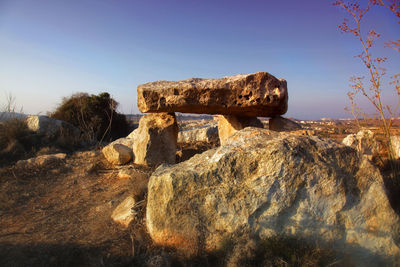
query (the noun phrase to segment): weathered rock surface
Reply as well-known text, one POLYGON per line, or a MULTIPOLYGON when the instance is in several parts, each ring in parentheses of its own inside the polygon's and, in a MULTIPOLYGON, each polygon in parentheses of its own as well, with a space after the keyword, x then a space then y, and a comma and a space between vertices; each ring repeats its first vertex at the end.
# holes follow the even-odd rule
POLYGON ((372 131, 368 130, 361 130, 356 134, 351 134, 345 137, 342 142, 344 145, 349 146, 354 148, 361 154, 369 156, 370 158, 373 156, 378 154, 380 150, 380 144, 378 143, 374 133, 372 131))
POLYGON ((131 138, 128 136, 124 138, 120 138, 116 140, 115 140, 108 145, 114 144, 118 144, 123 145, 128 147, 132 147, 134 145, 135 139, 133 138, 131 138))
POLYGON ((221 145, 225 144, 226 140, 231 136, 238 131, 243 129, 247 127, 255 127, 262 128, 264 127, 261 121, 255 117, 247 117, 228 115, 219 115, 215 117, 218 122, 218 130, 220 142, 221 145))
POLYGON ((289 119, 281 117, 282 116, 275 116, 269 119, 269 129, 275 131, 280 131, 278 132, 285 131, 294 131, 299 130, 302 128, 301 125, 289 119))
POLYGON ((206 126, 199 127, 197 128, 184 130, 179 132, 178 137, 178 143, 193 143, 200 142, 215 143, 219 141, 218 128, 217 126, 209 125, 204 125, 206 126))
POLYGON ((400 256, 399 241, 400 219, 391 207, 386 195, 382 178, 377 168, 353 149, 318 137, 304 137, 255 128, 247 128, 236 133, 222 146, 195 156, 189 160, 173 166, 161 166, 150 176, 146 220, 148 231, 156 243, 194 252, 200 249, 212 250, 221 246, 222 240, 239 230, 264 238, 276 235, 295 236, 319 242, 321 246, 325 244, 347 255, 356 266, 375 266, 379 264, 393 264, 394 258, 400 256))
POLYGON ((112 164, 117 165, 122 165, 127 163, 131 161, 134 157, 133 153, 132 148, 121 144, 115 143, 111 143, 103 148, 102 151, 103 154, 107 160, 108 161, 112 164))
POLYGON ((134 130, 125 138, 133 140, 136 139, 137 134, 138 130, 139 129, 136 129, 134 130))
POLYGON ((400 158, 400 136, 391 136, 391 144, 394 155, 395 158, 398 159, 400 158))
POLYGON ((285 80, 276 78, 270 74, 265 72, 260 72, 251 74, 231 76, 220 79, 207 79, 193 78, 181 81, 157 81, 139 85, 137 89, 138 93, 138 107, 141 112, 174 112, 193 113, 233 115, 254 117, 261 116, 271 116, 284 114, 287 110, 288 99, 287 84, 285 80))
POLYGON ((69 123, 64 121, 58 120, 44 116, 31 115, 26 118, 27 125, 29 129, 40 134, 43 134, 51 137, 62 134, 69 137, 75 138, 79 138, 80 134, 80 130, 76 127, 69 123))
POLYGON ((133 149, 136 164, 142 164, 152 166, 156 166, 165 163, 174 164, 176 159, 177 138, 179 130, 176 120, 175 114, 163 113, 156 113, 154 114, 150 114, 143 116, 140 120, 133 149))
POLYGON ((132 196, 129 196, 122 202, 116 207, 111 216, 114 221, 124 226, 124 227, 128 227, 130 223, 134 220, 135 214, 133 210, 134 206, 135 206, 136 202, 132 196))

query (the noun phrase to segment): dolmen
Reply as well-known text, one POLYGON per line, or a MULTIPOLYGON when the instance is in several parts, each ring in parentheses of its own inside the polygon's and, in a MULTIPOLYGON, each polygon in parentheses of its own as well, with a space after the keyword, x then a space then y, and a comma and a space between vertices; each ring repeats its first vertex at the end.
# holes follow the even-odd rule
POLYGON ((263 123, 256 117, 270 117, 276 122, 288 110, 288 93, 286 80, 277 78, 266 72, 259 72, 250 74, 230 76, 219 79, 212 79, 192 78, 180 81, 158 81, 142 84, 137 87, 138 99, 138 108, 143 113, 149 113, 140 119, 138 131, 139 141, 134 144, 135 163, 156 166, 164 163, 171 164, 175 163, 175 153, 177 144, 178 128, 174 112, 187 113, 212 114, 217 115, 220 144, 224 144, 226 139, 239 130, 249 126, 263 128, 263 123))

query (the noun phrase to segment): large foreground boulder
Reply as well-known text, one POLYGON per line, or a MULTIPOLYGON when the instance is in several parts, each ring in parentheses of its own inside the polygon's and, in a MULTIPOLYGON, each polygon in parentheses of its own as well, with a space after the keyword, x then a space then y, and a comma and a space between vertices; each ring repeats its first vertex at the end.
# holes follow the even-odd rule
POLYGON ((157 81, 139 85, 137 89, 138 95, 138 106, 140 111, 144 113, 151 112, 175 112, 192 113, 233 115, 254 117, 261 116, 268 116, 281 115, 287 112, 288 100, 287 84, 285 80, 276 78, 270 74, 265 72, 259 72, 251 74, 231 76, 218 79, 207 79, 193 78, 181 81, 157 81))
POLYGON ((236 133, 222 146, 195 156, 189 160, 173 166, 160 166, 150 178, 146 219, 148 230, 154 241, 159 244, 176 247, 192 253, 203 249, 210 250, 219 249, 227 238, 238 232, 247 232, 262 239, 277 235, 293 236, 315 241, 321 246, 330 246, 357 266, 368 266, 382 264, 392 264, 396 257, 400 257, 399 240, 400 217, 393 211, 388 200, 380 172, 368 160, 362 157, 352 148, 337 144, 331 140, 273 132, 265 129, 247 128, 236 133))
POLYGON ((151 166, 156 166, 165 163, 174 164, 176 159, 177 139, 179 129, 177 123, 176 118, 174 113, 155 113, 143 116, 140 120, 139 127, 135 132, 135 142, 133 146, 133 151, 136 164, 141 164, 151 166))

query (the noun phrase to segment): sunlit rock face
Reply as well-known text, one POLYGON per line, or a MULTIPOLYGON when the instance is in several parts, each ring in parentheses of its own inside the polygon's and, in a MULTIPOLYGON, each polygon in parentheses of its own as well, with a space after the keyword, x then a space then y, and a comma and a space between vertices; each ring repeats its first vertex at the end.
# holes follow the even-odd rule
POLYGON ((287 112, 288 99, 287 84, 285 80, 276 78, 267 72, 259 72, 257 73, 225 77, 220 79, 207 79, 193 78, 181 81, 157 81, 139 85, 137 89, 138 95, 138 106, 140 111, 144 113, 151 112, 177 112, 190 113, 219 114, 245 116, 252 117, 281 115, 287 112))
POLYGON ((150 178, 146 219, 148 231, 155 242, 159 244, 176 247, 194 253, 200 249, 214 250, 220 247, 227 236, 240 230, 262 238, 278 235, 294 236, 316 241, 322 246, 326 245, 333 248, 357 266, 375 266, 379 264, 391 265, 400 254, 399 243, 399 217, 393 210, 388 200, 380 172, 364 157, 360 157, 355 149, 334 142, 316 137, 300 136, 249 127, 234 133, 222 147, 207 151, 177 165, 159 167, 150 178))
POLYGON ((263 125, 261 121, 256 117, 247 117, 231 115, 218 115, 215 117, 218 122, 218 129, 219 139, 221 144, 225 144, 228 138, 238 131, 243 129, 247 127, 254 127, 263 128, 263 125))
POLYGON ((102 152, 105 157, 111 164, 118 165, 122 165, 127 163, 131 161, 134 156, 132 150, 132 148, 118 143, 112 143, 102 148, 102 152))
POLYGON ((156 113, 152 114, 147 114, 140 119, 139 126, 135 134, 135 141, 133 147, 133 151, 135 158, 134 160, 136 164, 140 164, 152 166, 157 166, 163 163, 167 163, 171 164, 175 163, 176 157, 177 139, 179 130, 176 119, 175 114, 163 113, 156 113))

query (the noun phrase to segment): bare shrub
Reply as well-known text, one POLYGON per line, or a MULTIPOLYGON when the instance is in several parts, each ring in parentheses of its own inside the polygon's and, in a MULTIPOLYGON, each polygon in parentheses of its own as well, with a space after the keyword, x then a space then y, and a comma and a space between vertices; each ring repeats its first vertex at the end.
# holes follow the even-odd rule
MULTIPOLYGON (((399 13, 400 7, 397 0, 368 0, 364 8, 358 1, 349 2, 342 0, 338 0, 333 4, 342 8, 351 19, 351 21, 346 18, 338 28, 343 33, 348 33, 358 40, 361 46, 361 52, 356 57, 360 59, 367 72, 368 79, 359 75, 351 77, 351 90, 348 94, 351 105, 351 112, 360 126, 358 122, 360 117, 369 114, 361 113, 361 109, 357 106, 356 96, 360 95, 367 99, 370 104, 374 107, 384 133, 384 144, 387 148, 389 161, 393 161, 396 157, 391 144, 391 130, 394 118, 398 116, 398 109, 400 105, 400 89, 399 82, 400 74, 396 74, 391 77, 392 81, 389 84, 394 90, 398 97, 396 106, 386 105, 383 101, 383 89, 388 87, 384 85, 384 77, 388 70, 384 66, 388 59, 383 56, 374 56, 372 50, 376 43, 377 39, 383 37, 372 28, 365 32, 364 25, 365 17, 377 6, 383 6, 388 8, 400 19, 399 13)), ((400 42, 394 41, 388 41, 387 46, 399 51, 400 42)), ((399 173, 395 164, 392 164, 392 178, 397 178, 399 173)))
POLYGON ((35 138, 35 134, 29 130, 24 120, 16 118, 7 120, 0 125, 0 164, 7 163, 21 158, 28 153, 32 151, 35 146, 36 148, 35 138))
POLYGON ((78 93, 68 97, 64 98, 62 102, 53 113, 50 114, 51 117, 71 123, 80 129, 83 133, 83 138, 88 141, 114 140, 118 138, 126 136, 129 132, 129 127, 124 115, 120 114, 116 111, 118 104, 108 93, 102 93, 98 95, 90 95, 86 93, 78 93))

